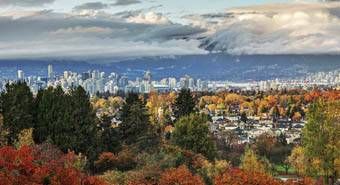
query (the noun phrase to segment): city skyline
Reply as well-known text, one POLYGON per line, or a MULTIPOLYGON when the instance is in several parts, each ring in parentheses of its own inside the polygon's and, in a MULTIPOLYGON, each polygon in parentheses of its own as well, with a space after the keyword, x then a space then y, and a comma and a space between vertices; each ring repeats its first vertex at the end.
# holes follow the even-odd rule
POLYGON ((84 88, 86 92, 92 96, 98 93, 107 93, 116 94, 120 92, 129 93, 127 92, 145 93, 156 92, 160 93, 175 92, 184 89, 188 89, 199 92, 208 91, 213 92, 234 90, 249 91, 260 91, 283 90, 302 89, 309 90, 314 88, 315 86, 322 87, 338 88, 340 84, 340 70, 336 70, 329 72, 320 72, 308 75, 302 78, 293 78, 289 80, 285 79, 266 80, 243 83, 224 80, 218 81, 208 80, 204 80, 193 78, 188 75, 185 75, 179 78, 171 76, 158 80, 153 79, 151 71, 145 71, 143 76, 132 79, 116 72, 112 72, 108 74, 102 71, 94 69, 79 73, 71 71, 65 71, 59 75, 54 72, 54 68, 52 64, 48 64, 45 76, 25 76, 25 72, 20 69, 17 72, 17 78, 14 80, 4 79, 0 80, 1 87, 0 85, 0 90, 2 91, 7 83, 13 83, 16 81, 25 81, 35 95, 41 90, 51 87, 55 88, 59 86, 65 91, 67 91, 80 86, 84 88))

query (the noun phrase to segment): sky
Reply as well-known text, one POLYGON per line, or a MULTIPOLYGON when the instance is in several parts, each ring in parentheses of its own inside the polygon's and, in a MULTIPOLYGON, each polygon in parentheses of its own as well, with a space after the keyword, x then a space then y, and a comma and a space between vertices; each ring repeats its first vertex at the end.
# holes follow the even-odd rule
POLYGON ((15 58, 107 58, 118 58, 152 56, 164 56, 202 54, 206 54, 210 52, 221 52, 234 55, 257 54, 340 54, 340 1, 285 0, 128 0, 0 0, 0 59, 15 58))

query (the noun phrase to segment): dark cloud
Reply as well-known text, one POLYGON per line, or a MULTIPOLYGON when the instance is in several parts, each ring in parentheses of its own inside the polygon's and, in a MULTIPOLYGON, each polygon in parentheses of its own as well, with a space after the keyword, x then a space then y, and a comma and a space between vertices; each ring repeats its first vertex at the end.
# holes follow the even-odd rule
POLYGON ((141 1, 139 0, 116 0, 116 2, 111 5, 116 6, 127 6, 129 5, 141 3, 141 1))
POLYGON ((53 3, 56 0, 0 0, 0 6, 19 6, 26 7, 37 6, 41 6, 47 4, 53 3))
MULTIPOLYGON (((39 12, 27 12, 27 16, 20 11, 17 15, 14 11, 9 15, 4 16, 0 14, 0 49, 0 58, 14 58, 19 56, 26 58, 50 57, 128 57, 177 55, 202 53, 205 51, 199 48, 199 42, 194 39, 195 35, 204 32, 203 29, 177 24, 151 24, 128 22, 123 18, 112 15, 108 15, 79 16, 73 13, 72 15, 47 11, 39 12), (20 17, 12 18, 20 14, 20 17)), ((151 19, 154 21, 152 17, 145 16, 145 19, 151 19)))
POLYGON ((88 2, 90 3, 85 3, 77 6, 73 8, 75 9, 73 10, 98 10, 105 9, 109 7, 109 5, 101 2, 88 2))

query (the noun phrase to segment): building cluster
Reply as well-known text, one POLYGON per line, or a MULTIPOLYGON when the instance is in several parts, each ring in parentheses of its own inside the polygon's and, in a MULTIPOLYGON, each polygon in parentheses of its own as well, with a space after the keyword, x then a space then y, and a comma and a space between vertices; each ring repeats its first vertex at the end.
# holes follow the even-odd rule
POLYGON ((234 144, 250 143, 254 142, 256 138, 262 134, 267 133, 265 134, 270 134, 275 137, 283 136, 288 144, 292 143, 296 144, 300 143, 301 137, 301 131, 305 124, 305 121, 296 122, 289 119, 279 119, 275 123, 269 118, 262 118, 254 116, 248 118, 247 122, 242 122, 240 116, 220 116, 212 115, 212 122, 210 125, 210 129, 213 134, 217 136, 223 135, 222 132, 230 131, 236 134, 238 137, 234 144))
MULTIPOLYGON (((47 76, 43 77, 39 76, 30 76, 26 77, 23 70, 17 70, 17 80, 26 81, 33 93, 37 93, 41 89, 51 86, 53 87, 60 86, 66 91, 72 88, 80 85, 91 95, 107 92, 111 93, 124 92, 148 93, 152 91, 161 92, 165 92, 176 91, 182 88, 188 88, 194 91, 212 91, 212 92, 228 90, 248 90, 265 91, 272 90, 295 89, 299 88, 306 89, 314 87, 315 85, 322 86, 338 86, 340 83, 340 70, 329 72, 320 72, 315 74, 311 74, 303 78, 290 80, 275 80, 259 81, 243 83, 237 83, 226 81, 214 81, 195 79, 187 75, 184 76, 178 79, 171 77, 165 78, 158 81, 153 79, 151 71, 145 71, 144 76, 132 80, 125 76, 114 72, 109 74, 96 70, 87 71, 80 74, 72 71, 66 71, 62 74, 58 75, 55 73, 52 65, 48 65, 47 70, 47 76)), ((4 90, 4 86, 9 80, 7 79, 0 79, 0 90, 4 90)))
MULTIPOLYGON (((31 76, 25 77, 24 70, 17 70, 17 81, 25 81, 28 85, 33 93, 37 93, 41 89, 60 86, 66 91, 75 87, 81 86, 91 95, 107 92, 112 93, 118 93, 119 91, 126 92, 148 93, 152 91, 161 92, 166 92, 175 91, 182 88, 189 88, 195 91, 199 91, 208 90, 208 85, 206 81, 202 81, 199 79, 194 79, 187 75, 186 75, 178 80, 171 77, 162 79, 159 81, 153 80, 151 71, 146 71, 142 78, 136 78, 135 80, 131 80, 126 76, 114 73, 107 74, 98 70, 87 71, 80 74, 72 71, 64 71, 63 74, 58 76, 54 71, 52 65, 48 65, 46 77, 36 76, 31 76)), ((1 82, 1 90, 3 90, 6 83, 11 81, 4 79, 1 82)))

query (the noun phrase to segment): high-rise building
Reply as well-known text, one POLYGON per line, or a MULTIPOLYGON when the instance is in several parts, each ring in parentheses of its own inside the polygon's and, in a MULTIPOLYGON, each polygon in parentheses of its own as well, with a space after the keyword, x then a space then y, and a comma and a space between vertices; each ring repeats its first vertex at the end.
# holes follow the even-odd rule
POLYGON ((55 78, 53 67, 53 65, 49 64, 48 67, 48 79, 52 79, 55 78))
POLYGON ((128 85, 128 77, 124 76, 122 76, 119 80, 119 85, 120 87, 124 87, 128 85))
POLYGON ((151 82, 152 78, 151 72, 149 70, 145 72, 144 77, 144 81, 146 81, 151 82))
POLYGON ((18 70, 17 72, 17 76, 18 80, 24 80, 24 74, 23 70, 18 70))

